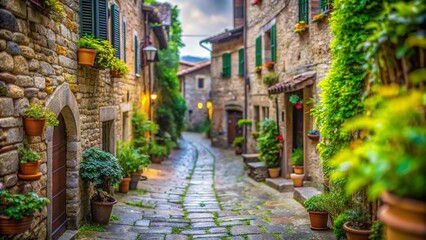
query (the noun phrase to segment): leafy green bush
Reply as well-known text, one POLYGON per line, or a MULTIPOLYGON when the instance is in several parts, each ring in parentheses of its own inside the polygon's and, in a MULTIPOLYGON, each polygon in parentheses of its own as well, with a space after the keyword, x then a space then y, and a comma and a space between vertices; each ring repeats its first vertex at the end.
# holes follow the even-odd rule
POLYGON ((352 228, 360 230, 365 230, 370 229, 371 224, 368 212, 364 209, 350 209, 346 211, 347 221, 351 222, 348 225, 352 228))
POLYGON ((97 49, 97 45, 96 39, 94 35, 85 33, 77 42, 77 46, 78 44, 79 48, 83 48, 95 50, 97 49))
POLYGON ((38 154, 33 152, 29 149, 23 146, 19 146, 18 149, 18 150, 20 157, 20 163, 35 162, 39 160, 40 160, 41 156, 38 154))
POLYGON ((304 203, 304 207, 305 207, 307 211, 314 211, 323 212, 327 211, 325 210, 322 198, 323 198, 323 194, 318 194, 320 195, 315 195, 307 199, 304 203))
POLYGON ((163 146, 153 143, 150 149, 150 153, 152 156, 159 157, 166 157, 168 155, 168 151, 167 146, 163 146))
POLYGON ((236 137, 233 142, 232 145, 234 147, 242 147, 244 143, 244 137, 236 137))
POLYGON ((297 147, 299 148, 294 149, 291 156, 291 164, 294 166, 303 166, 304 156, 303 148, 301 147, 297 147))
POLYGON ((46 109, 41 105, 39 104, 31 103, 24 113, 23 116, 27 118, 41 119, 45 118, 48 126, 52 126, 53 127, 58 125, 59 123, 54 113, 46 109))
POLYGON ((127 64, 122 60, 117 58, 116 58, 112 61, 111 66, 111 70, 118 72, 122 76, 127 74, 129 71, 127 64))
POLYGON ((3 208, 0 208, 0 215, 3 215, 11 219, 19 220, 27 216, 33 216, 35 212, 43 210, 44 206, 50 202, 48 198, 43 197, 39 197, 36 193, 30 191, 27 195, 17 194, 12 194, 5 190, 0 190, 0 202, 3 206, 3 208))
POLYGON ((346 239, 346 232, 343 227, 344 223, 348 221, 348 217, 346 213, 344 212, 336 216, 333 222, 333 231, 336 239, 338 240, 342 239, 346 239))
POLYGON ((334 220, 339 214, 343 213, 347 209, 350 204, 350 199, 344 192, 344 190, 339 190, 335 188, 331 191, 324 193, 323 198, 322 196, 323 205, 325 209, 330 215, 331 219, 334 220))
POLYGON ((369 237, 369 239, 374 240, 384 240, 384 234, 383 229, 384 231, 384 226, 383 222, 382 222, 378 220, 371 226, 372 233, 369 237))
POLYGON ((122 179, 123 169, 118 163, 117 159, 113 155, 109 153, 96 148, 91 148, 83 154, 83 160, 80 165, 80 175, 83 181, 94 183, 94 185, 96 192, 93 198, 99 201, 108 201, 109 196, 105 196, 104 191, 108 191, 110 186, 114 184, 118 184, 122 179))
POLYGON ((131 120, 132 121, 133 133, 134 144, 136 149, 141 153, 148 154, 150 142, 152 141, 152 138, 149 138, 147 133, 156 134, 158 130, 158 126, 154 123, 153 122, 148 120, 146 114, 143 113, 135 107, 134 109, 134 113, 131 120))
POLYGON ((60 15, 64 15, 65 12, 63 7, 59 0, 44 0, 44 3, 46 7, 50 9, 55 13, 60 15))
POLYGON ((259 151, 260 157, 259 157, 261 161, 265 161, 267 166, 270 168, 279 167, 279 152, 281 148, 279 144, 281 143, 278 139, 278 130, 276 124, 273 119, 268 118, 263 121, 261 125, 261 129, 260 133, 259 138, 257 138, 258 145, 257 146, 257 150, 259 151))
POLYGON ((277 83, 278 81, 278 74, 274 73, 270 73, 266 75, 263 78, 263 83, 268 87, 269 87, 277 83))
POLYGON ((100 68, 112 68, 112 65, 116 58, 115 55, 115 51, 116 51, 108 40, 98 39, 100 38, 95 38, 96 53, 95 62, 96 66, 100 68))
POLYGON ((248 119, 241 119, 239 120, 238 121, 238 126, 241 127, 246 126, 250 126, 252 125, 252 121, 248 119))
POLYGON ((117 148, 117 158, 120 165, 123 169, 123 177, 129 177, 132 173, 136 172, 144 167, 145 167, 147 161, 149 161, 149 157, 147 155, 139 153, 134 147, 132 142, 124 142, 118 141, 117 148))

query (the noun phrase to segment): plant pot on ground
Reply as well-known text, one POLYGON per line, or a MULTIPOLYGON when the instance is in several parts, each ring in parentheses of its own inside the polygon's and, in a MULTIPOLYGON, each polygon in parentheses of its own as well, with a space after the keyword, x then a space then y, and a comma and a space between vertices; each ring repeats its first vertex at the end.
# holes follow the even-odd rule
POLYGON ((311 225, 311 229, 316 230, 325 230, 329 229, 327 225, 328 219, 328 211, 327 213, 324 207, 322 198, 323 196, 324 195, 320 194, 311 197, 304 202, 304 205, 309 214, 311 225))
POLYGON ((290 173, 290 177, 292 180, 295 188, 296 187, 303 187, 303 180, 305 175, 303 174, 296 174, 292 173, 291 175, 290 173))
POLYGON ((235 149, 235 154, 237 155, 241 155, 243 151, 242 146, 243 148, 244 141, 244 137, 238 136, 240 137, 236 137, 232 143, 232 145, 235 149))
POLYGON ((114 156, 109 153, 96 148, 91 148, 83 154, 83 160, 80 165, 80 175, 83 181, 93 183, 95 193, 91 198, 91 206, 92 220, 97 223, 102 224, 108 224, 113 205, 117 202, 114 198, 112 198, 108 192, 111 186, 119 183, 122 179, 123 170, 114 156))
POLYGON ((52 112, 46 109, 38 104, 33 103, 23 112, 24 122, 24 127, 26 135, 31 136, 41 136, 44 130, 46 121, 48 126, 57 126, 60 122, 56 119, 56 115, 52 112))
POLYGON ((369 240, 369 236, 372 232, 370 228, 371 228, 371 224, 369 218, 368 212, 366 210, 360 209, 351 209, 346 211, 347 222, 344 223, 343 227, 346 232, 347 239, 350 240, 369 240))
POLYGON ((276 178, 279 177, 281 168, 277 167, 275 168, 268 168, 268 172, 270 177, 272 178, 276 178))
POLYGON ((162 146, 157 144, 153 142, 151 145, 150 149, 151 161, 153 163, 161 163, 168 154, 168 151, 166 146, 162 146))
POLYGON ((131 178, 130 177, 127 177, 123 178, 119 185, 119 192, 122 193, 127 193, 129 190, 130 182, 131 178))
POLYGON ((0 233, 7 235, 23 233, 30 228, 33 218, 35 211, 41 211, 44 207, 50 201, 46 198, 42 197, 38 197, 35 193, 31 192, 26 195, 18 194, 12 194, 5 190, 0 190, 0 233))
POLYGON ((96 42, 96 38, 92 35, 85 34, 77 41, 77 46, 78 44, 79 48, 77 52, 78 56, 78 64, 83 65, 90 66, 94 66, 95 59, 96 55, 96 49, 97 47, 96 42))
POLYGON ((304 154, 303 149, 302 147, 298 147, 293 150, 290 161, 293 166, 294 172, 294 173, 299 174, 303 174, 304 172, 303 162, 304 160, 304 154))
POLYGON ((40 179, 42 175, 38 170, 39 170, 40 162, 40 155, 36 153, 35 153, 23 146, 19 146, 18 150, 20 157, 20 166, 21 174, 18 174, 19 178, 26 180, 36 180, 40 179))

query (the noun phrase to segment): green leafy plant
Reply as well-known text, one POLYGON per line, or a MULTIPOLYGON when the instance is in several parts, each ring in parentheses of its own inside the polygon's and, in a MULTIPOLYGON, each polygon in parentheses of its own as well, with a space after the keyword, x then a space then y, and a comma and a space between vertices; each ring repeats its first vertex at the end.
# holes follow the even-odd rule
POLYGON ((65 12, 63 7, 59 0, 44 0, 44 3, 46 7, 55 13, 59 15, 64 15, 65 12))
POLYGON ((233 142, 232 145, 234 147, 242 147, 244 143, 244 137, 236 137, 233 142))
POLYGON ((384 240, 384 226, 383 222, 382 222, 378 220, 371 226, 372 233, 369 237, 369 239, 374 240, 384 240))
POLYGON ((324 212, 326 211, 322 200, 323 196, 323 194, 318 194, 320 195, 315 195, 307 199, 304 203, 304 207, 305 207, 307 211, 313 211, 324 212))
POLYGON ((126 202, 127 205, 132 206, 143 208, 154 209, 155 207, 154 205, 148 204, 142 201, 134 201, 130 202, 126 202))
POLYGON ((96 50, 97 48, 97 41, 94 35, 85 33, 77 42, 77 45, 81 48, 91 49, 96 50))
POLYGON ((363 209, 350 209, 346 211, 347 221, 349 221, 348 226, 355 229, 360 230, 365 230, 370 229, 371 224, 369 215, 367 211, 363 209))
POLYGON ((251 132, 252 137, 253 137, 256 141, 260 135, 260 133, 258 132, 251 132))
POLYGON ((78 235, 81 235, 86 233, 87 232, 105 232, 106 230, 103 226, 95 224, 85 224, 79 228, 78 231, 78 235))
POLYGON ((120 165, 123 169, 123 177, 130 177, 131 173, 137 172, 141 168, 145 167, 145 162, 149 161, 149 157, 147 155, 139 153, 134 147, 132 143, 130 142, 124 142, 118 141, 117 148, 117 158, 120 165))
POLYGON ((42 119, 46 119, 46 122, 48 126, 52 126, 53 127, 58 125, 59 123, 54 113, 44 108, 42 105, 33 103, 28 107, 23 114, 23 116, 27 118, 42 119))
POLYGON ((279 136, 277 126, 273 119, 265 119, 261 125, 261 130, 259 136, 257 139, 258 144, 256 149, 259 151, 260 157, 259 155, 260 160, 265 161, 267 166, 270 168, 278 167, 279 163, 279 152, 281 148, 279 144, 280 144, 278 137, 279 136))
POLYGON ((114 184, 118 184, 122 179, 123 169, 118 163, 117 159, 113 155, 109 153, 96 148, 91 148, 83 154, 83 160, 80 165, 80 175, 83 181, 94 183, 95 195, 91 198, 97 201, 106 202, 111 200, 109 195, 104 192, 109 190, 110 186, 114 184))
POLYGON ((323 194, 322 199, 325 210, 329 213, 330 217, 333 221, 337 216, 346 211, 346 210, 350 204, 350 198, 345 194, 343 190, 334 187, 333 191, 329 191, 323 194))
POLYGON ((289 102, 293 104, 303 103, 303 100, 299 95, 293 94, 289 97, 289 102))
POLYGON ((12 194, 5 190, 0 190, 0 203, 4 206, 0 210, 0 214, 7 217, 11 219, 19 220, 27 216, 33 216, 36 211, 41 211, 46 204, 50 202, 48 198, 43 197, 39 197, 36 193, 30 191, 27 195, 19 194, 12 194))
POLYGON ((168 151, 166 146, 162 146, 155 143, 154 142, 151 146, 150 150, 150 154, 153 156, 158 157, 166 157, 168 155, 168 151))
POLYGON ((302 147, 298 147, 293 150, 291 157, 291 164, 294 166, 303 166, 304 154, 303 149, 302 147))
POLYGON ((41 156, 39 154, 35 153, 29 149, 23 146, 19 146, 18 149, 18 150, 20 157, 20 163, 35 162, 39 160, 40 160, 41 156))
POLYGON ((269 87, 277 83, 278 81, 278 74, 274 73, 270 73, 268 74, 263 77, 263 83, 268 87, 269 87))
POLYGON ((242 119, 238 120, 238 123, 237 123, 239 127, 247 126, 251 126, 252 125, 252 121, 248 119, 242 119))
POLYGON ((294 32, 297 33, 301 33, 307 30, 308 30, 309 26, 306 22, 302 20, 295 24, 295 28, 294 32))
POLYGON ((100 68, 111 68, 116 58, 115 55, 115 51, 116 51, 108 40, 98 39, 100 38, 95 38, 96 53, 95 62, 96 66, 100 68))
POLYGON ((344 239, 346 239, 346 232, 343 227, 344 223, 348 221, 348 217, 346 213, 344 212, 336 216, 333 222, 333 232, 337 240, 344 239))
POLYGON ((111 70, 115 71, 120 74, 119 75, 123 76, 127 74, 128 74, 129 70, 127 65, 123 60, 115 58, 112 63, 111 66, 111 70))

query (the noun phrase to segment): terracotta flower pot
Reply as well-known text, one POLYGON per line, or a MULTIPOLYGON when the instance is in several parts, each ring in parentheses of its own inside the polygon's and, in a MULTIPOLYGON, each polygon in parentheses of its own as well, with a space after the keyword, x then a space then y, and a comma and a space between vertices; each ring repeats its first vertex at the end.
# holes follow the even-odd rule
POLYGON ((10 218, 4 216, 0 216, 0 233, 3 234, 7 235, 23 233, 29 229, 33 220, 33 216, 28 216, 23 218, 19 220, 10 219, 10 218))
POLYGON ((92 220, 97 223, 102 224, 108 224, 110 216, 112 211, 113 205, 117 203, 118 202, 115 198, 113 202, 97 202, 92 200, 91 202, 91 206, 92 220))
POLYGON ((293 166, 294 172, 296 174, 303 174, 304 172, 304 167, 302 166, 293 166))
POLYGON ((119 192, 122 193, 127 193, 129 191, 129 187, 131 178, 129 177, 125 178, 124 177, 122 181, 119 185, 119 192))
POLYGON ((89 66, 93 66, 96 54, 96 51, 92 49, 80 48, 78 50, 78 64, 83 65, 89 66))
POLYGON ((386 204, 380 207, 378 216, 383 221, 386 226, 386 238, 389 240, 406 239, 415 240, 426 239, 426 202, 423 202, 416 200, 404 198, 400 198, 387 192, 382 195, 382 200, 386 204))
POLYGON ((279 177, 280 173, 280 168, 268 168, 269 175, 271 178, 275 178, 279 177))
POLYGON ((21 174, 22 173, 24 175, 34 175, 38 173, 39 168, 41 160, 39 160, 35 162, 20 163, 21 174))
POLYGON ((311 227, 312 230, 325 230, 329 229, 327 225, 328 219, 328 212, 309 211, 308 211, 310 219, 311 227))
POLYGON ((303 184, 304 174, 291 174, 290 176, 293 181, 294 185, 294 187, 303 187, 303 184))
POLYGON ((44 118, 39 119, 31 118, 23 118, 24 122, 24 127, 26 135, 31 136, 41 136, 43 133, 45 125, 46 119, 44 118))
POLYGON ((373 232, 370 230, 360 230, 351 228, 349 225, 350 222, 345 222, 347 223, 344 223, 343 227, 346 232, 347 239, 350 240, 369 240, 369 235, 373 232))
POLYGON ((319 134, 307 134, 308 138, 314 141, 318 141, 319 139, 319 134))
POLYGON ((235 147, 235 154, 237 155, 241 155, 243 151, 244 150, 240 147, 239 146, 235 147))
POLYGON ((118 71, 114 70, 111 70, 110 75, 111 73, 111 77, 117 78, 121 78, 122 77, 122 73, 121 75, 118 71))

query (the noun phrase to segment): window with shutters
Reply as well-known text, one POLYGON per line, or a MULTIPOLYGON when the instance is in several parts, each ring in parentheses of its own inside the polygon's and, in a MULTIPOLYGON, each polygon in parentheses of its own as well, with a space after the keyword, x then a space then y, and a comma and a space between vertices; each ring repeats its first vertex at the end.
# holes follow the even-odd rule
POLYGON ((108 7, 107 0, 80 0, 80 35, 88 34, 92 34, 96 37, 101 39, 108 40, 108 25, 107 21, 108 17, 108 7))
POLYGON ((262 40, 261 36, 259 36, 256 38, 255 49, 255 66, 261 66, 262 64, 262 40))
POLYGON ((332 3, 333 5, 333 0, 320 0, 320 8, 322 12, 326 12, 330 10, 332 3))
POLYGON ((240 50, 239 48, 238 54, 239 58, 238 56, 239 61, 238 68, 238 74, 241 76, 245 75, 244 74, 244 50, 242 47, 240 50))
POLYGON ((276 26, 274 23, 274 25, 270 27, 270 29, 264 32, 264 44, 263 55, 263 59, 265 63, 272 62, 276 62, 276 26))
POLYGON ((134 35, 134 56, 135 62, 134 60, 135 66, 135 73, 138 77, 140 73, 140 64, 139 41, 137 35, 134 35))
POLYGON ((127 30, 126 19, 123 15, 122 26, 123 42, 123 59, 127 64, 126 53, 126 32, 127 30))
POLYGON ((205 78, 201 77, 197 77, 197 88, 200 89, 204 89, 205 83, 205 78))
POLYGON ((299 14, 299 22, 301 21, 305 21, 303 22, 307 23, 309 22, 308 14, 309 16, 309 0, 298 0, 299 14))
POLYGON ((227 78, 231 77, 231 53, 223 53, 222 56, 222 67, 223 77, 227 78))
POLYGON ((275 24, 271 27, 270 32, 270 53, 272 63, 277 61, 277 55, 276 38, 276 26, 275 24))
POLYGON ((111 43, 113 47, 115 50, 115 56, 120 59, 121 52, 120 37, 120 13, 119 8, 116 4, 112 4, 111 7, 111 43))

